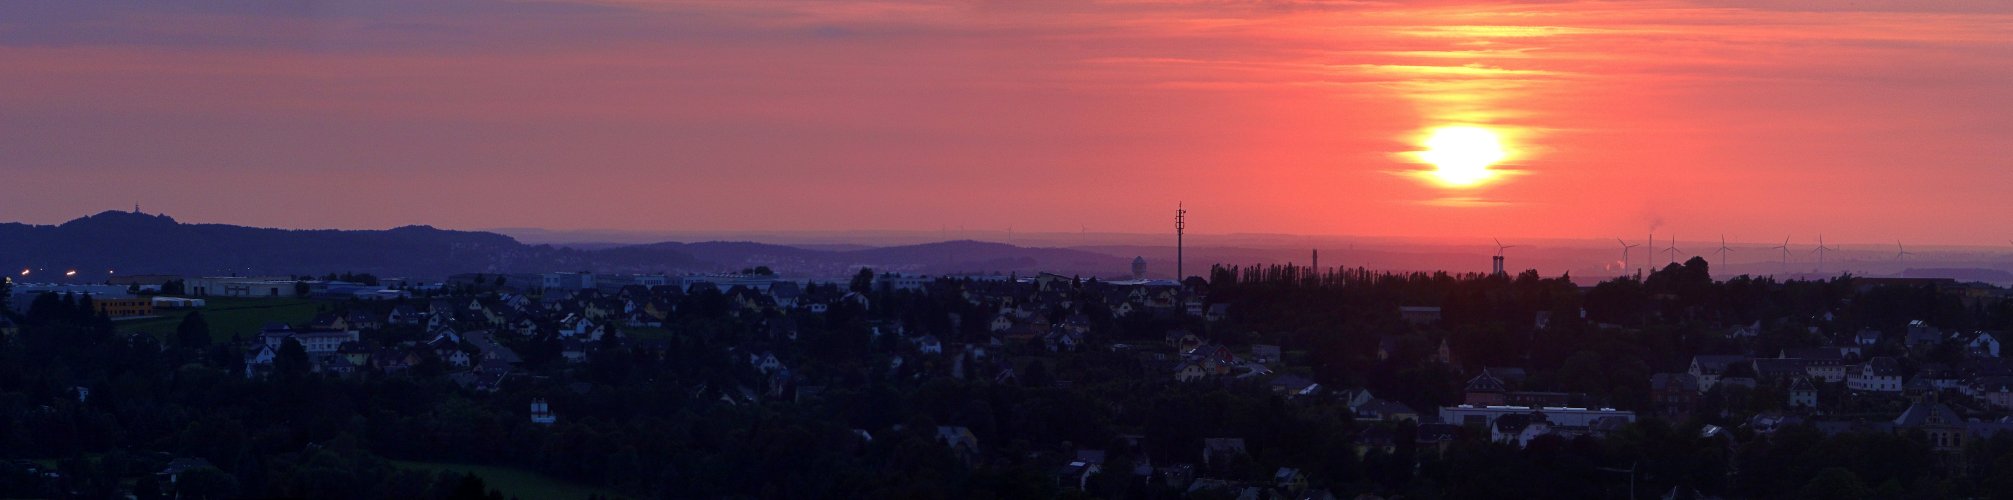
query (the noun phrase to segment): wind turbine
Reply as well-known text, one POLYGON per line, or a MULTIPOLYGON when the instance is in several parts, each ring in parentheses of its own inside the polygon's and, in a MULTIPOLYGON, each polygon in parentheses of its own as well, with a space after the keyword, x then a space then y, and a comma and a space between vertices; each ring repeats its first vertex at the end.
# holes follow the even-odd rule
POLYGON ((1670 239, 1669 247, 1666 249, 1669 255, 1670 263, 1675 264, 1675 257, 1680 250, 1675 245, 1675 238, 1673 234, 1670 239))
POLYGON ((1723 267, 1726 265, 1726 254, 1734 250, 1728 247, 1724 235, 1722 235, 1722 244, 1717 250, 1720 255, 1720 261, 1719 265, 1723 267))
POLYGON ((1817 254, 1817 270, 1821 272, 1824 261, 1824 257, 1828 251, 1836 251, 1836 247, 1827 247, 1824 243, 1821 233, 1818 238, 1818 245, 1812 252, 1817 254))
POLYGON ((1626 241, 1618 238, 1617 242, 1621 245, 1624 250, 1623 269, 1626 275, 1628 265, 1630 261, 1629 256, 1631 249, 1641 245, 1628 244, 1626 241))
POLYGON ((1511 248, 1515 248, 1517 245, 1503 245, 1500 241, 1500 239, 1494 239, 1499 251, 1496 254, 1496 256, 1500 257, 1504 256, 1504 250, 1511 248))
POLYGON ((1898 251, 1896 255, 1897 263, 1900 264, 1905 272, 1905 260, 1907 256, 1915 254, 1906 250, 1901 241, 1897 240, 1897 249, 1898 251))
POLYGON ((1786 235, 1785 238, 1784 243, 1775 247, 1771 247, 1771 249, 1778 249, 1782 251, 1782 267, 1784 272, 1786 273, 1788 268, 1787 267, 1791 252, 1789 248, 1790 236, 1786 235))

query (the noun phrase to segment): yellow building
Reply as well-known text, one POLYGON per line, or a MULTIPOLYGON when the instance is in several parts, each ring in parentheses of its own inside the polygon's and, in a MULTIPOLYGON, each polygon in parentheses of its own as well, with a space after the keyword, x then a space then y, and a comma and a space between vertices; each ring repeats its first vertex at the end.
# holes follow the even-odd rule
POLYGON ((109 298, 105 299, 94 299, 93 303, 98 311, 114 318, 142 316, 148 316, 153 314, 153 302, 151 298, 109 298))

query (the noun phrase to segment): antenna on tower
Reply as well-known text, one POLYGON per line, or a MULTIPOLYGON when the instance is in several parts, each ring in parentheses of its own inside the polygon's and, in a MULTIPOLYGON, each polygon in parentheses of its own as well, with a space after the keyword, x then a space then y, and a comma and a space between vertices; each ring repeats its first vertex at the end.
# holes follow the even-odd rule
POLYGON ((1184 203, 1178 201, 1176 222, 1177 236, 1177 283, 1186 279, 1185 272, 1184 261, 1185 216, 1186 212, 1184 203))

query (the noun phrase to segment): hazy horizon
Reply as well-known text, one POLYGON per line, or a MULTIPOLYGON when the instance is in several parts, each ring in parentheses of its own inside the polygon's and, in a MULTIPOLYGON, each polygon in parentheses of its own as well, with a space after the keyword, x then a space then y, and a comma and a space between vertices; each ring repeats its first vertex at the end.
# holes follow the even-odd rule
MULTIPOLYGON (((1611 239, 1565 238, 1502 238, 1510 271, 1534 269, 1547 276, 1572 275, 1576 281, 1587 282, 1647 271, 1697 256, 1707 259, 1718 279, 1741 275, 1811 278, 1849 273, 1865 276, 1948 277, 2013 284, 2013 246, 1909 245, 1904 260, 1895 244, 1825 241, 1828 252, 1820 268, 1814 238, 1792 238, 1786 263, 1779 242, 1726 241, 1727 254, 1719 254, 1719 240, 1677 239, 1678 252, 1672 255, 1670 234, 1660 234, 1654 246, 1644 244, 1645 235, 1631 239, 1626 266, 1619 243, 1611 239)), ((1048 248, 1078 250, 1115 258, 1145 257, 1154 276, 1170 273, 1176 247, 1173 233, 1077 233, 982 231, 618 231, 602 230, 558 231, 523 228, 441 228, 498 233, 525 244, 594 249, 660 243, 752 242, 817 250, 846 251, 963 241, 1006 244, 1025 249, 1048 248)), ((1189 274, 1199 274, 1211 264, 1235 265, 1310 264, 1313 251, 1320 251, 1322 267, 1361 267, 1382 271, 1411 272, 1417 271, 1484 272, 1489 269, 1489 256, 1498 252, 1495 239, 1381 237, 1336 235, 1190 233, 1185 237, 1189 274)), ((1111 266, 1094 275, 1113 277, 1129 273, 1119 260, 1111 266)), ((232 224, 227 221, 192 221, 175 219, 184 224, 232 224)), ((421 219, 401 226, 432 226, 421 219)), ((330 228, 279 228, 313 230, 330 228)))

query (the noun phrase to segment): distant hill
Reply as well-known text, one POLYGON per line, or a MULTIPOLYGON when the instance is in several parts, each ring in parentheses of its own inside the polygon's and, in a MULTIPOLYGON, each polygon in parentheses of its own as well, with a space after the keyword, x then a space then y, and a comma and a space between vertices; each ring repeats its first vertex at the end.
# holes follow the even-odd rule
POLYGON ((112 269, 121 274, 238 275, 275 275, 365 272, 385 276, 439 277, 459 273, 509 273, 578 270, 618 273, 643 272, 723 272, 764 265, 793 277, 841 277, 862 265, 882 270, 939 274, 953 272, 996 273, 1048 271, 1092 276, 1121 274, 1130 259, 1080 250, 1018 247, 1004 244, 962 241, 879 248, 836 247, 808 248, 748 242, 657 243, 638 245, 574 248, 524 244, 501 234, 409 226, 386 230, 288 230, 216 224, 183 224, 168 216, 110 211, 56 225, 0 224, 0 267, 79 271, 87 276, 112 269))

